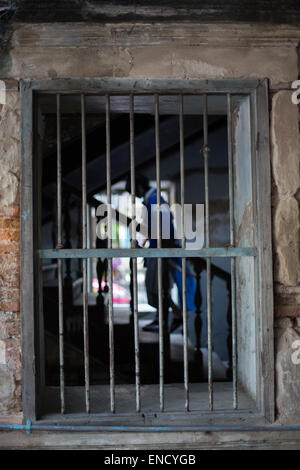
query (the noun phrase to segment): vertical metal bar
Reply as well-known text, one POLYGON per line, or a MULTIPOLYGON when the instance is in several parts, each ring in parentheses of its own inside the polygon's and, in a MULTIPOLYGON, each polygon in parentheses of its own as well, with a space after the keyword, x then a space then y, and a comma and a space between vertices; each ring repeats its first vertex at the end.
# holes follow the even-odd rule
MULTIPOLYGON (((168 325, 164 325, 163 311, 162 284, 162 259, 158 257, 158 295, 159 317, 159 358, 160 402, 160 411, 164 411, 164 337, 163 339, 164 332, 163 327, 167 328, 168 325)), ((159 127, 159 94, 154 94, 155 114, 155 136, 156 158, 156 175, 157 197, 157 247, 161 249, 161 230, 160 203, 161 191, 160 158, 160 150, 159 127)))
MULTIPOLYGON (((211 287, 211 259, 207 257, 206 264, 207 311, 207 321, 208 343, 208 380, 209 402, 209 406, 210 410, 213 410, 213 388, 212 365, 212 310, 211 287)), ((204 144, 203 148, 204 162, 205 190, 205 216, 206 238, 206 247, 210 248, 210 223, 209 216, 210 218, 209 209, 209 179, 208 164, 209 152, 210 150, 208 144, 208 118, 207 99, 207 95, 203 94, 203 128, 204 144)))
MULTIPOLYGON (((110 402, 111 412, 115 413, 115 386, 114 351, 114 330, 113 307, 113 279, 112 258, 108 258, 108 271, 109 293, 109 340, 110 362, 110 402)), ((107 247, 112 249, 112 220, 111 199, 112 201, 111 192, 111 156, 110 133, 110 97, 107 93, 106 98, 106 168, 107 190, 108 218, 108 240, 107 247)))
MULTIPOLYGON (((86 412, 90 413, 90 400, 89 367, 89 346, 88 323, 88 310, 87 277, 87 259, 83 259, 83 307, 84 351, 85 388, 85 394, 86 412)), ((87 249, 87 199, 86 176, 86 120, 85 99, 85 95, 81 93, 81 122, 82 144, 82 227, 83 249, 87 249)))
MULTIPOLYGON (((182 258, 182 290, 183 312, 183 328, 184 350, 184 376, 185 398, 185 407, 186 411, 189 411, 189 382, 188 359, 188 326, 187 317, 186 276, 186 258, 182 258)), ((183 95, 179 95, 179 122, 180 144, 180 175, 181 197, 181 230, 182 248, 186 247, 185 229, 184 210, 185 199, 184 170, 184 124, 183 95)))
MULTIPOLYGON (((134 326, 135 355, 135 368, 136 390, 136 411, 140 412, 140 382, 139 339, 138 310, 138 300, 137 277, 137 258, 132 259, 133 275, 133 304, 134 326)), ((134 96, 132 93, 130 96, 130 160, 131 182, 131 194, 132 216, 132 225, 131 244, 132 248, 136 248, 136 228, 135 224, 136 220, 136 214, 135 199, 136 195, 135 180, 135 160, 134 137, 134 96)))
MULTIPOLYGON (((58 298, 59 320, 59 353, 60 375, 60 391, 61 413, 65 413, 65 387, 64 364, 64 338, 63 315, 63 283, 62 264, 62 260, 58 259, 58 298)), ((61 160, 61 100, 60 94, 56 94, 57 114, 57 249, 62 248, 62 183, 61 160)))
MULTIPOLYGON (((232 362, 233 384, 233 408, 237 409, 238 404, 237 385, 237 333, 236 310, 236 288, 235 265, 235 259, 231 257, 231 295, 232 317, 232 362)), ((234 214, 234 194, 233 171, 232 141, 232 127, 231 104, 231 96, 229 92, 227 95, 227 129, 228 151, 228 162, 229 184, 229 199, 230 221, 230 245, 234 247, 235 241, 234 214)))

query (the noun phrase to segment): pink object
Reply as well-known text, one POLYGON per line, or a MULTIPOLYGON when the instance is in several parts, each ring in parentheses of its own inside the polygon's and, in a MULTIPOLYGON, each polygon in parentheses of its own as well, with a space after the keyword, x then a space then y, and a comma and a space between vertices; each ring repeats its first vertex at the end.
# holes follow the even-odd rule
MULTIPOLYGON (((129 304, 130 303, 130 299, 128 296, 127 290, 123 287, 118 284, 114 283, 113 284, 113 303, 125 304, 129 304)), ((97 278, 93 278, 92 282, 92 286, 93 292, 98 292, 99 290, 99 285, 98 280, 97 278)), ((104 281, 102 281, 101 286, 102 290, 104 289, 105 285, 106 285, 104 281)))

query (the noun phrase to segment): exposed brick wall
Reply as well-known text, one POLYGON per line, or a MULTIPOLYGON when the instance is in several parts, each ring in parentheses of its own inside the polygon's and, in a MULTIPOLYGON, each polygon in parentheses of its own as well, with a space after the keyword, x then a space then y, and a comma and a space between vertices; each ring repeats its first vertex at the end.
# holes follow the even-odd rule
POLYGON ((21 348, 20 337, 21 333, 20 320, 20 293, 19 289, 20 265, 20 231, 19 206, 4 207, 0 207, 0 347, 2 350, 2 359, 6 362, 0 364, 0 411, 21 411, 21 373, 22 369, 21 362, 21 348))

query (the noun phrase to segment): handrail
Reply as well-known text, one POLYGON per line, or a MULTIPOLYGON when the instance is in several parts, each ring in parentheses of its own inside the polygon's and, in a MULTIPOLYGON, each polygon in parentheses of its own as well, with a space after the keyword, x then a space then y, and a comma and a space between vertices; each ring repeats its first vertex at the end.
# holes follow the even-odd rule
MULTIPOLYGON (((231 277, 230 273, 229 273, 223 269, 212 263, 211 264, 211 272, 213 276, 216 276, 230 283, 231 277)), ((197 264, 198 263, 201 267, 201 271, 206 269, 206 261, 201 258, 192 258, 191 260, 193 264, 197 264)))

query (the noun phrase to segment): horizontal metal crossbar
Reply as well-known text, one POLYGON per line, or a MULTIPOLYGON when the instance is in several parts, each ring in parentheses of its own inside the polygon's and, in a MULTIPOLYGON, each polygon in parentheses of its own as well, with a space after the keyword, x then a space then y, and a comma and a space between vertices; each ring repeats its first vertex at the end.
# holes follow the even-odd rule
POLYGON ((205 258, 214 257, 255 257, 257 254, 257 249, 251 247, 235 248, 230 247, 226 248, 212 248, 196 250, 189 250, 181 248, 163 248, 159 249, 155 248, 147 249, 120 249, 116 248, 108 249, 45 249, 39 250, 39 254, 40 258, 48 259, 55 258, 59 259, 64 258, 66 259, 71 258, 122 258, 170 258, 174 257, 187 258, 201 257, 205 258))
POLYGON ((224 80, 178 79, 129 79, 125 78, 85 79, 61 79, 36 81, 23 81, 24 86, 32 89, 40 93, 44 92, 48 94, 55 93, 61 93, 66 94, 70 93, 87 94, 122 94, 126 93, 143 94, 151 94, 155 93, 164 94, 178 94, 182 93, 203 94, 224 94, 228 93, 237 94, 249 94, 260 84, 260 80, 256 79, 239 80, 233 79, 224 80))

